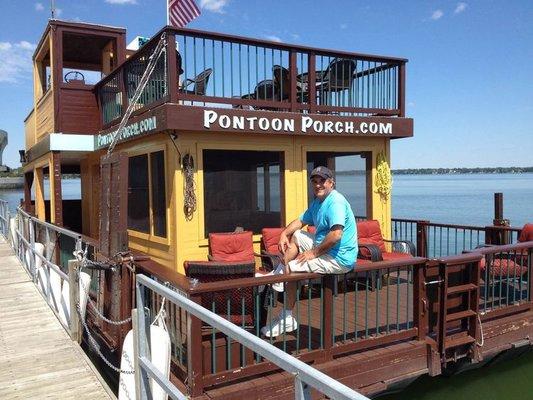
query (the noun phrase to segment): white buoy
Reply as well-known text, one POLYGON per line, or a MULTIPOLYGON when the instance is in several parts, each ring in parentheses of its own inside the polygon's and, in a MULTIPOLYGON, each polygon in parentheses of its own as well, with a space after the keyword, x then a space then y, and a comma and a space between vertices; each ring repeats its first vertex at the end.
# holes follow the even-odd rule
POLYGON ((17 217, 15 216, 10 218, 9 223, 9 238, 11 245, 13 249, 18 249, 18 237, 16 233, 17 223, 17 217))
MULTIPOLYGON (((150 326, 151 346, 151 361, 163 376, 169 378, 170 372, 171 343, 169 334, 165 327, 153 324, 150 326)), ((130 374, 120 373, 118 400, 134 400, 136 397, 135 382, 135 378, 134 374, 130 374)), ((120 368, 124 371, 130 371, 134 370, 133 345, 133 332, 130 330, 126 335, 123 346, 120 368)), ((169 397, 165 392, 156 382, 151 379, 152 397, 155 400, 165 400, 169 397)))
MULTIPOLYGON (((91 281, 91 277, 88 273, 80 272, 79 277, 79 300, 81 317, 83 320, 85 319, 87 302, 88 300, 88 293, 91 281), (83 289, 86 288, 87 292, 83 289)), ((61 303, 59 309, 59 315, 60 319, 67 327, 70 323, 70 289, 68 280, 63 282, 61 297, 61 303)))

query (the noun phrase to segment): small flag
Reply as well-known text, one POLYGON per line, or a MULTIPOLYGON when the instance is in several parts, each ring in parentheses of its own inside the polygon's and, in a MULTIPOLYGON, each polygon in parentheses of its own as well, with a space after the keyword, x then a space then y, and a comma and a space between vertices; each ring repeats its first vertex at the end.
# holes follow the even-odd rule
POLYGON ((183 27, 196 18, 200 15, 200 10, 196 4, 194 0, 168 0, 168 21, 169 25, 177 27, 183 27))

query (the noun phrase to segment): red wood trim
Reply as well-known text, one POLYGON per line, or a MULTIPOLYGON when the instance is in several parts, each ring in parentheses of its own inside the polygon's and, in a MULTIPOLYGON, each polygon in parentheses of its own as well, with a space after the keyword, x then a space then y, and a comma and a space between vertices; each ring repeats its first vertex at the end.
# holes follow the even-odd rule
POLYGON ((172 31, 179 35, 189 36, 201 38, 212 39, 219 41, 230 41, 234 43, 238 43, 289 51, 293 50, 306 53, 313 52, 326 56, 352 58, 356 58, 367 61, 386 62, 407 62, 407 59, 387 56, 383 56, 334 50, 282 43, 239 36, 185 28, 176 28, 167 26, 159 31, 154 37, 158 37, 163 31, 172 31))
POLYGON ((491 311, 481 314, 481 321, 486 322, 491 321, 495 319, 500 319, 512 315, 524 312, 530 311, 531 307, 531 302, 526 302, 521 304, 508 306, 491 311))
MULTIPOLYGON (((223 383, 227 383, 244 378, 276 371, 281 369, 275 364, 269 361, 264 361, 257 364, 249 365, 241 368, 233 369, 217 373, 204 376, 204 387, 207 387, 223 383)), ((303 362, 310 363, 315 362, 320 359, 323 350, 314 350, 298 355, 292 355, 296 358, 303 362)))
POLYGON ((323 361, 328 361, 333 359, 331 351, 333 344, 333 302, 334 280, 337 278, 333 275, 329 274, 324 276, 323 275, 322 283, 324 286, 323 309, 324 313, 322 323, 323 344, 323 361))
MULTIPOLYGON (((187 338, 189 339, 189 343, 187 347, 188 379, 188 385, 190 389, 190 393, 193 397, 201 395, 204 387, 203 374, 202 342, 202 335, 200 334, 202 327, 202 321, 196 317, 189 313, 187 313, 187 338)), ((201 305, 201 298, 198 296, 194 296, 190 299, 201 305)))
POLYGON ((178 99, 178 79, 177 64, 176 47, 175 36, 171 31, 167 36, 166 40, 167 40, 166 48, 167 54, 167 82, 168 86, 167 91, 170 97, 169 100, 172 103, 177 103, 178 99))
POLYGON ((316 94, 316 90, 310 90, 316 87, 316 55, 314 52, 310 52, 308 58, 308 68, 309 72, 308 77, 308 95, 310 108, 309 111, 311 113, 316 113, 316 105, 317 101, 316 94))
POLYGON ((60 107, 59 92, 60 86, 62 82, 63 58, 63 39, 62 41, 63 31, 61 27, 52 27, 52 54, 53 58, 52 62, 53 72, 52 70, 53 79, 52 92, 53 90, 54 121, 54 132, 61 132, 61 120, 59 116, 60 107))
POLYGON ((424 340, 427 334, 428 328, 428 315, 427 310, 428 304, 426 292, 425 278, 424 276, 425 266, 418 266, 413 267, 413 320, 414 326, 418 328, 418 340, 424 340))
POLYGON ((292 49, 289 56, 290 86, 290 111, 294 113, 297 109, 296 107, 297 105, 297 86, 296 82, 297 78, 297 73, 296 52, 292 49))
POLYGON ((399 70, 398 91, 398 99, 399 117, 405 117, 405 113, 406 109, 405 110, 406 87, 406 67, 404 62, 400 66, 399 70))
POLYGON ((400 109, 387 109, 373 108, 351 107, 328 106, 326 105, 316 105, 316 110, 324 112, 344 112, 365 113, 372 114, 378 116, 399 116, 400 112, 400 109))
POLYGON ((365 349, 366 350, 373 348, 400 341, 416 338, 418 334, 418 330, 416 327, 407 330, 374 338, 364 339, 360 341, 348 343, 336 343, 331 351, 333 356, 337 356, 343 354, 350 353, 365 349))
POLYGON ((54 213, 54 220, 56 225, 63 226, 62 200, 61 175, 61 156, 59 151, 53 151, 51 156, 52 156, 53 171, 49 171, 50 176, 49 179, 53 179, 54 185, 54 193, 50 194, 54 197, 54 210, 49 210, 54 213))

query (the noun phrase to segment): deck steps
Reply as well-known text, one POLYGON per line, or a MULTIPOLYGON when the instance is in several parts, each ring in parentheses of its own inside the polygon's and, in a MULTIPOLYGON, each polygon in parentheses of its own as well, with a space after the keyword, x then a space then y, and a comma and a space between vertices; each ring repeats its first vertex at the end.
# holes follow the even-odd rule
POLYGON ((476 312, 472 310, 467 310, 458 312, 455 313, 447 314, 446 318, 446 322, 456 321, 459 320, 470 317, 476 317, 476 312))
POLYGON ((476 339, 468 335, 453 335, 446 337, 445 344, 445 349, 455 348, 458 347, 469 344, 475 343, 476 339))
POLYGON ((460 285, 448 287, 448 292, 447 290, 448 295, 453 295, 463 293, 467 293, 471 291, 477 290, 478 286, 472 283, 471 283, 460 285))

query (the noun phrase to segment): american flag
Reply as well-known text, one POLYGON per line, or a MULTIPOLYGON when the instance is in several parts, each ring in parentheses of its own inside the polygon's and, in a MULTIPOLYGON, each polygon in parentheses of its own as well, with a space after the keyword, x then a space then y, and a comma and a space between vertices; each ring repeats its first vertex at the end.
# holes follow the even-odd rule
POLYGON ((169 24, 176 27, 183 27, 196 18, 200 15, 200 10, 196 4, 194 0, 168 0, 168 8, 169 24))

